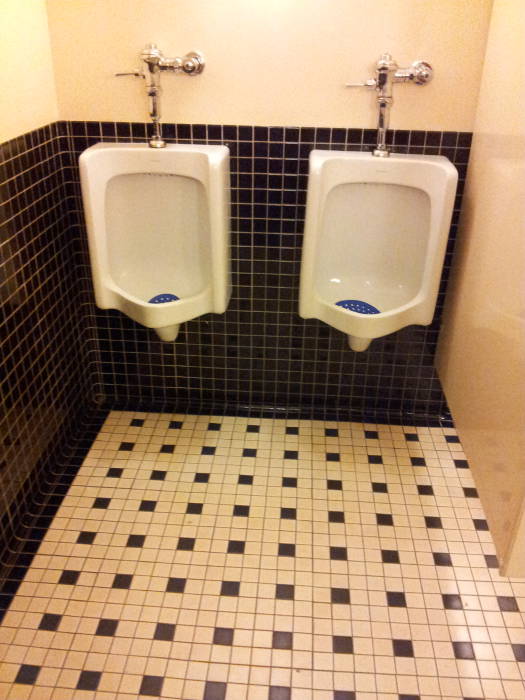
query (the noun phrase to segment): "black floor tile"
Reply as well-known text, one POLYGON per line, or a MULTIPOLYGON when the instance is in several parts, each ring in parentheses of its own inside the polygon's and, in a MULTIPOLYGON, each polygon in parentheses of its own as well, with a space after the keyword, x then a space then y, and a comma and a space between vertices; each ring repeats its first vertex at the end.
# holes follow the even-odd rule
POLYGON ((69 570, 64 570, 61 575, 59 579, 58 583, 64 585, 76 585, 80 576, 81 571, 69 570))
POLYGON ((442 529, 443 527, 442 522, 440 517, 434 516, 425 516, 424 518, 425 522, 425 526, 429 529, 442 529))
POLYGON ((345 523, 345 516, 343 511, 328 511, 328 521, 334 523, 345 523))
POLYGON ((234 632, 234 628, 226 628, 218 627, 214 629, 213 643, 216 644, 230 646, 233 644, 234 632))
POLYGON ((519 612, 519 609, 516 598, 512 596, 497 596, 498 605, 501 612, 519 612))
POLYGON ((104 618, 100 619, 95 632, 95 635, 100 636, 114 636, 116 632, 120 620, 114 619, 110 619, 104 618))
POLYGON ((129 574, 116 574, 113 581, 112 588, 119 589, 129 589, 133 580, 133 576, 129 574))
POLYGON ((350 590, 345 588, 331 588, 331 602, 334 604, 350 604, 350 590))
POLYGON ((228 596, 235 597, 239 596, 240 588, 240 582, 234 581, 222 581, 221 584, 220 595, 224 596, 228 596))
POLYGON ((393 652, 395 656, 404 657, 413 657, 414 655, 412 641, 403 639, 392 639, 393 648, 393 652))
POLYGON ((432 552, 434 563, 437 566, 453 566, 451 557, 449 553, 444 553, 432 552))
POLYGON ((139 695, 145 695, 149 696, 160 697, 162 693, 162 688, 164 680, 163 676, 144 675, 142 679, 139 691, 139 695))
POLYGON ((49 613, 45 613, 42 617, 38 627, 38 629, 50 631, 56 631, 60 624, 63 615, 49 613))
POLYGON ((479 495, 476 488, 470 487, 463 487, 464 496, 467 498, 479 498, 479 495))
POLYGON ((220 682, 210 681, 206 681, 203 697, 203 700, 225 700, 227 687, 226 683, 220 682))
POLYGON ((333 560, 345 561, 348 559, 347 550, 345 547, 334 546, 329 548, 330 554, 330 559, 333 560))
POLYGON ((15 678, 14 683, 18 684, 31 685, 35 684, 41 668, 42 667, 34 665, 26 664, 22 664, 19 669, 15 678))
POLYGON ((97 509, 106 509, 109 507, 111 500, 110 498, 106 498, 98 497, 94 499, 93 503, 92 508, 97 509))
POLYGON ((208 483, 209 481, 210 474, 208 473, 196 473, 194 478, 194 482, 201 483, 208 483))
POLYGON ((296 513, 296 509, 294 508, 281 508, 280 511, 280 519, 296 520, 297 515, 296 513))
POLYGON ((327 489, 330 490, 342 490, 342 481, 340 480, 333 480, 329 479, 328 481, 327 479, 327 489))
POLYGON ((239 475, 238 479, 238 483, 240 484, 247 485, 252 485, 253 483, 253 476, 251 475, 239 475))
POLYGON ((77 544, 93 544, 97 533, 90 531, 83 531, 79 533, 77 540, 77 544))
POLYGON ((153 470, 150 475, 150 480, 163 481, 165 480, 167 473, 166 471, 158 470, 153 470))
POLYGON ((227 553, 244 554, 245 548, 245 541, 229 540, 227 548, 227 553))
POLYGON ((479 531, 489 531, 489 527, 487 521, 484 519, 473 519, 473 523, 476 530, 479 531))
POLYGON ((387 563, 396 564, 400 563, 399 552, 396 550, 381 550, 382 563, 387 563))
POLYGON ((196 503, 188 502, 186 510, 186 514, 201 514, 203 509, 203 504, 201 503, 196 503))
POLYGON ((249 517, 250 507, 246 505, 234 505, 233 512, 233 516, 242 517, 249 517))
POLYGON ((420 457, 410 457, 412 467, 413 466, 426 466, 426 462, 424 458, 420 457))
POLYGON ((516 661, 521 662, 525 662, 525 644, 511 644, 514 656, 516 661))
POLYGON ((276 599, 289 600, 294 600, 295 592, 295 586, 288 584, 276 584, 275 595, 276 599))
POLYGON ((154 512, 157 504, 157 502, 152 500, 142 500, 139 507, 139 511, 146 512, 154 512))
POLYGON ((268 700, 291 700, 291 688, 287 687, 279 686, 270 686, 269 689, 268 700))
POLYGON ((463 609, 462 599, 461 599, 460 595, 454 594, 442 594, 443 605, 445 609, 455 610, 459 610, 463 609))
POLYGON ((353 654, 353 638, 350 636, 342 636, 338 635, 333 637, 333 643, 332 647, 333 649, 333 653, 349 654, 353 654))
POLYGON ((372 482, 372 491, 375 493, 388 493, 388 488, 386 483, 380 482, 372 482))
POLYGON ((163 641, 173 641, 175 634, 176 625, 169 623, 157 623, 154 634, 153 639, 163 641))
POLYGON ((138 548, 143 547, 145 540, 145 535, 131 534, 128 538, 126 545, 127 547, 138 548))
POLYGON ((297 486, 297 478, 291 477, 283 477, 282 480, 282 486, 285 487, 292 488, 296 488, 297 486))
POLYGON ((404 592, 394 592, 386 591, 387 602, 388 606, 393 607, 406 607, 407 605, 406 598, 404 592))
POLYGON ((175 593, 183 593, 185 589, 186 583, 186 579, 184 578, 170 577, 167 582, 166 592, 175 593))
POLYGON ((101 679, 102 673, 97 671, 82 670, 79 677, 76 688, 80 690, 93 691, 97 690, 101 679))
POLYGON ((278 556, 295 557, 296 553, 296 548, 295 544, 287 543, 279 543, 278 548, 278 556))
POLYGON ((291 632, 283 631, 273 631, 272 638, 272 648, 279 649, 292 649, 293 645, 293 635, 291 632))
POLYGON ((179 537, 177 546, 177 550, 182 551, 193 551, 195 546, 195 538, 179 537))
POLYGON ((118 449, 120 451, 132 451, 135 445, 135 443, 131 442, 121 442, 121 443, 118 449))
POLYGON ((377 525, 386 526, 394 526, 393 517, 391 514, 377 513, 376 515, 376 519, 377 525))
POLYGON ((475 657, 473 646, 471 642, 465 642, 457 641, 452 643, 455 659, 474 659, 475 657))

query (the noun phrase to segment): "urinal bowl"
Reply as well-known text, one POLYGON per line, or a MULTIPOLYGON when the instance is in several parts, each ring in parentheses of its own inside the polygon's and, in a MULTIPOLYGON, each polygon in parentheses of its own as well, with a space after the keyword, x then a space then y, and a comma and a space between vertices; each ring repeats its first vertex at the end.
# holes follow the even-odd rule
POLYGON ((84 151, 80 158, 81 181, 96 302, 101 309, 118 309, 138 323, 155 330, 162 340, 171 341, 176 338, 180 324, 208 312, 222 313, 226 309, 231 292, 229 260, 229 150, 223 146, 170 145, 157 151, 144 144, 98 144, 84 151))
POLYGON ((452 213, 458 172, 446 158, 439 156, 392 155, 387 159, 374 158, 370 153, 315 150, 311 152, 302 263, 299 313, 304 318, 317 318, 348 335, 350 347, 356 351, 366 350, 372 340, 411 324, 429 325, 433 317, 452 213))

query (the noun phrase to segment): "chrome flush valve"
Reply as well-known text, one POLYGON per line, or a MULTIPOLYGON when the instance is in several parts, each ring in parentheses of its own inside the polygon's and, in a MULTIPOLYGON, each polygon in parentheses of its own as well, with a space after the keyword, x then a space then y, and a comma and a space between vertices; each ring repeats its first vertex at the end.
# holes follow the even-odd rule
POLYGON ((160 116, 160 95, 161 91, 160 80, 161 71, 167 71, 194 76, 200 74, 204 69, 205 64, 203 56, 199 52, 192 51, 182 57, 166 58, 155 44, 148 44, 139 56, 146 66, 141 70, 137 69, 130 72, 116 73, 116 77, 127 76, 133 76, 146 79, 147 94, 149 99, 149 113, 153 123, 153 137, 148 141, 151 148, 164 148, 166 144, 161 135, 160 116))
POLYGON ((383 53, 375 64, 376 78, 359 83, 348 83, 345 87, 363 87, 375 89, 377 93, 377 99, 379 111, 378 116, 378 132, 377 145, 373 152, 374 157, 389 157, 389 151, 386 145, 386 134, 389 124, 390 107, 393 102, 393 84, 397 82, 412 82, 417 85, 424 85, 432 80, 433 68, 426 61, 415 61, 408 68, 400 69, 390 53, 383 53))

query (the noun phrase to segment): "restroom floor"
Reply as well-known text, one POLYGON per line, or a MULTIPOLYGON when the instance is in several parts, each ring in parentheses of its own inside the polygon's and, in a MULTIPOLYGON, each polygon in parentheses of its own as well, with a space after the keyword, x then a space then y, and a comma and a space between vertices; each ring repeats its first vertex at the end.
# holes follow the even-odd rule
POLYGON ((114 412, 110 413, 54 519, 0 627, 0 698, 29 700, 172 698, 179 700, 425 700, 476 698, 525 699, 525 582, 499 576, 490 535, 465 457, 453 429, 336 422, 114 412))

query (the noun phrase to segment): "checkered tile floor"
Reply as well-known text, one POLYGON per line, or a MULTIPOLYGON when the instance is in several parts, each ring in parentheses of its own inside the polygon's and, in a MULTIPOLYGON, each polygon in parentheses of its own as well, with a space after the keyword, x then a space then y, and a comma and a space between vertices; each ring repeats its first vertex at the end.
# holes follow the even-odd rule
POLYGON ((454 430, 348 423, 113 412, 107 419, 56 516, 0 628, 0 698, 40 700, 164 698, 186 700, 396 700, 525 699, 525 582, 500 577, 491 538, 469 469, 454 430))

